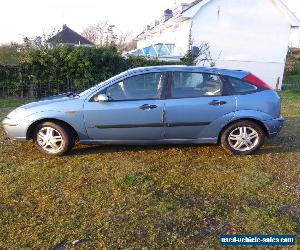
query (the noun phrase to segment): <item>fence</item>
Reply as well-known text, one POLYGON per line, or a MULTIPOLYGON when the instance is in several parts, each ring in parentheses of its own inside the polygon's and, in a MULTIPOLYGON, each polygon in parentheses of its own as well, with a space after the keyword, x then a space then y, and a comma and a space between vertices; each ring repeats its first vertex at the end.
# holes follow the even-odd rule
MULTIPOLYGON (((56 95, 61 93, 72 92, 80 92, 93 86, 97 83, 89 80, 83 79, 74 79, 76 80, 56 81, 51 81, 44 83, 34 83, 28 82, 22 83, 13 83, 9 82, 3 83, 0 82, 0 99, 8 99, 12 98, 19 99, 37 99, 50 96, 56 95)), ((300 79, 295 80, 288 80, 284 81, 282 86, 282 90, 300 90, 300 79)))
POLYGON ((80 92, 91 87, 95 85, 96 83, 90 81, 85 79, 74 79, 76 80, 58 81, 51 81, 44 83, 30 83, 32 82, 14 83, 8 82, 2 83, 0 81, 0 99, 7 99, 11 98, 22 99, 37 99, 50 96, 68 92, 80 92))
POLYGON ((284 80, 282 86, 282 90, 300 90, 300 79, 291 79, 287 80, 284 80))
MULTIPOLYGON (((37 99, 50 96, 56 95, 61 93, 74 92, 79 92, 89 88, 97 84, 97 81, 92 81, 88 79, 69 79, 53 81, 41 82, 36 82, 22 81, 22 77, 18 77, 18 72, 15 72, 15 81, 11 81, 6 79, 0 79, 0 99, 8 99, 12 98, 19 99, 37 99)), ((283 81, 282 90, 300 90, 300 78, 293 79, 287 79, 283 81)), ((8 73, 14 73, 13 71, 8 73)))

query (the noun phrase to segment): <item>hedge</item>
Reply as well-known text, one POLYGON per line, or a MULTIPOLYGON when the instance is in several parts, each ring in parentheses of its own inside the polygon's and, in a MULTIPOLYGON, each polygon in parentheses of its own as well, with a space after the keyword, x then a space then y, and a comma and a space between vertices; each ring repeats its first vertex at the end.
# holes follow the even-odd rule
POLYGON ((24 95, 32 95, 36 97, 54 94, 63 91, 81 90, 89 86, 105 80, 121 72, 131 68, 137 67, 158 65, 169 64, 155 60, 150 60, 139 57, 130 57, 126 58, 121 55, 115 47, 85 47, 63 46, 57 46, 51 49, 46 46, 38 49, 30 48, 24 48, 21 52, 19 65, 15 66, 0 65, 0 96, 14 96, 23 97, 24 95))

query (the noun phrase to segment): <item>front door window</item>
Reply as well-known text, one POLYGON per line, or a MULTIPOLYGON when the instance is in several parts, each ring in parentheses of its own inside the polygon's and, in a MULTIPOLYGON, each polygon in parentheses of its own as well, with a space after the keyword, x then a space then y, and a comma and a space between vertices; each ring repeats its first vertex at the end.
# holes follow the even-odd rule
POLYGON ((162 93, 163 83, 165 79, 165 73, 147 73, 149 74, 144 74, 131 77, 126 79, 111 86, 106 89, 106 94, 109 98, 109 100, 114 101, 140 100, 144 100, 159 99, 162 93))

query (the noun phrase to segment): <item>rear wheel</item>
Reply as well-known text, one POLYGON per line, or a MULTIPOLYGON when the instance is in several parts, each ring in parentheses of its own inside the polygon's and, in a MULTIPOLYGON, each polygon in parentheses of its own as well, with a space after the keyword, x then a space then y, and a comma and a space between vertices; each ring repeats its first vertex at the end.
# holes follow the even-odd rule
POLYGON ((234 123, 227 127, 224 131, 221 136, 221 143, 224 149, 228 152, 232 154, 241 155, 246 155, 251 154, 261 147, 264 143, 265 133, 261 126, 251 121, 240 121, 235 123, 234 123))
POLYGON ((52 155, 61 155, 65 153, 71 149, 74 145, 74 137, 71 132, 69 128, 64 125, 51 122, 45 122, 38 125, 35 131, 34 138, 34 142, 38 149, 47 154, 52 155))

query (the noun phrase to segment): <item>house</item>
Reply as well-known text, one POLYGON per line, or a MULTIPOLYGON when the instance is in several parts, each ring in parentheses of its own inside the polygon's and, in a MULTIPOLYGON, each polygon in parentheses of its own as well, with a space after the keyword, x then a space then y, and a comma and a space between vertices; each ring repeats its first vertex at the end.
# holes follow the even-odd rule
MULTIPOLYGON (((290 48, 300 48, 300 28, 296 28, 298 29, 293 29, 291 35, 289 47, 290 45, 290 48)), ((294 3, 293 8, 295 9, 292 9, 293 12, 298 19, 300 19, 300 7, 299 2, 298 0, 294 0, 294 2, 291 2, 291 4, 294 3), (298 1, 297 5, 296 2, 296 1, 298 1)))
MULTIPOLYGON (((166 10, 163 17, 149 25, 146 28, 137 38, 137 50, 130 52, 133 54, 145 56, 156 56, 165 60, 173 60, 181 57, 191 48, 196 48, 202 44, 208 44, 211 58, 215 67, 229 69, 238 69, 250 71, 255 74, 275 88, 280 88, 282 81, 291 30, 300 26, 300 22, 294 14, 285 6, 281 0, 197 0, 189 4, 182 4, 173 10, 166 10)), ((205 66, 210 66, 207 62, 205 66)))
POLYGON ((289 46, 292 48, 300 48, 300 29, 294 29, 292 33, 289 46))
POLYGON ((65 24, 64 24, 61 31, 60 31, 55 35, 48 40, 50 47, 52 47, 59 44, 60 45, 65 45, 84 46, 89 47, 94 45, 94 44, 76 32, 71 29, 65 24))

